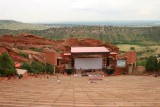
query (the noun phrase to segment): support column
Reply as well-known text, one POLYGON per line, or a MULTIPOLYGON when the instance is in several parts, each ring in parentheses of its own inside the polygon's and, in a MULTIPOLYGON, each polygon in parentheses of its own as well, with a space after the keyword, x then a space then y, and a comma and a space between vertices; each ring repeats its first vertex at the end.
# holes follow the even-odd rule
POLYGON ((74 68, 74 62, 75 64, 73 56, 71 60, 71 66, 73 70, 74 68))
POLYGON ((133 64, 129 64, 128 67, 128 74, 132 74, 133 72, 133 64))

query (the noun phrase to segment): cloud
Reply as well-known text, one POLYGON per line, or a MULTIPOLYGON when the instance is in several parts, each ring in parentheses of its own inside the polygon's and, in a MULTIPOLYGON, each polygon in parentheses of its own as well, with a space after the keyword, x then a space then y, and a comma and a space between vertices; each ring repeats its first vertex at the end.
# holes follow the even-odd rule
POLYGON ((98 20, 159 20, 160 18, 160 1, 158 0, 0 0, 0 19, 12 19, 21 21, 26 22, 44 22, 65 21, 84 21, 93 20, 91 21, 98 20))

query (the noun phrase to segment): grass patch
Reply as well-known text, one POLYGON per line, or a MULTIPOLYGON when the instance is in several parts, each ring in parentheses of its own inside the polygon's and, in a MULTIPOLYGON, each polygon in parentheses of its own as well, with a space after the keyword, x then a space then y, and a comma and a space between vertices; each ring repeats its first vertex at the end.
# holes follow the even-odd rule
POLYGON ((120 44, 116 46, 120 49, 120 52, 124 52, 122 53, 129 51, 130 51, 131 47, 133 48, 134 47, 137 52, 137 56, 140 57, 147 57, 160 54, 160 46, 158 45, 151 46, 153 45, 149 46, 138 45, 124 44, 120 44))
POLYGON ((19 55, 25 58, 29 58, 28 54, 20 52, 19 54, 18 52, 19 55))
POLYGON ((40 52, 42 52, 44 50, 41 48, 30 47, 29 49, 33 51, 40 52))
POLYGON ((145 66, 146 64, 146 59, 142 59, 144 60, 137 60, 136 65, 139 66, 145 66))

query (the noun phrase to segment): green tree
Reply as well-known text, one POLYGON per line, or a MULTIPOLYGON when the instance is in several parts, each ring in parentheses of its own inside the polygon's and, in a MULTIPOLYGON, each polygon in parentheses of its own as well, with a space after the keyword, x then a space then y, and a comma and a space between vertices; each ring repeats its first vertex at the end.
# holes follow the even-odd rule
POLYGON ((33 61, 31 64, 31 69, 32 73, 36 74, 40 73, 45 72, 45 68, 44 64, 40 63, 42 62, 33 61))
POLYGON ((151 56, 147 59, 145 67, 147 71, 156 71, 157 69, 157 58, 155 56, 151 56))
POLYGON ((25 62, 20 66, 21 69, 25 69, 29 72, 32 73, 31 70, 31 65, 29 63, 25 62))
POLYGON ((0 74, 3 76, 8 76, 16 74, 16 71, 13 60, 12 59, 9 55, 8 53, 2 53, 2 55, 0 57, 0 74))
POLYGON ((54 72, 54 66, 50 64, 47 63, 46 66, 46 72, 50 74, 53 74, 54 72))
POLYGON ((46 65, 43 63, 35 61, 34 61, 30 64, 26 62, 23 63, 20 68, 22 69, 26 69, 28 72, 36 74, 39 73, 45 72, 51 74, 54 72, 54 66, 50 64, 47 63, 46 65))

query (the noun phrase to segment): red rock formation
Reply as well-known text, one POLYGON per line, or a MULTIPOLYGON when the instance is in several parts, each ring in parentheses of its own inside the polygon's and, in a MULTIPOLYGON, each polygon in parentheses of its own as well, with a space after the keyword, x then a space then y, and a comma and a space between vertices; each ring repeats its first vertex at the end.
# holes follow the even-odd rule
POLYGON ((1 47, 0 48, 0 55, 5 52, 7 52, 7 50, 5 48, 1 47))
POLYGON ((115 52, 119 53, 119 49, 114 45, 107 43, 105 43, 99 40, 89 38, 80 40, 76 38, 72 38, 64 40, 60 40, 54 41, 56 40, 51 40, 38 36, 31 34, 26 34, 22 33, 22 34, 15 36, 9 35, 5 35, 1 37, 0 38, 0 54, 3 52, 8 52, 12 57, 15 61, 26 61, 29 59, 24 58, 16 53, 21 52, 33 55, 35 59, 39 60, 41 63, 43 60, 43 56, 44 58, 43 51, 43 49, 48 48, 48 49, 52 49, 58 51, 69 51, 70 47, 75 46, 104 46, 110 50, 111 52, 115 52), (37 50, 32 50, 31 52, 31 48, 40 49, 42 50, 42 52, 33 52, 37 50))
POLYGON ((21 62, 27 62, 29 60, 11 51, 9 52, 8 52, 10 56, 11 56, 14 61, 21 62))
POLYGON ((44 38, 43 37, 30 34, 21 34, 17 36, 7 35, 5 35, 1 37, 0 38, 0 42, 4 42, 13 43, 18 44, 16 43, 20 44, 20 43, 28 45, 27 44, 43 45, 53 45, 57 43, 57 42, 53 40, 49 40, 44 38))
POLYGON ((6 46, 8 45, 0 44, 0 55, 4 52, 6 52, 11 56, 14 61, 24 62, 29 60, 21 56, 17 53, 10 47, 6 46))

